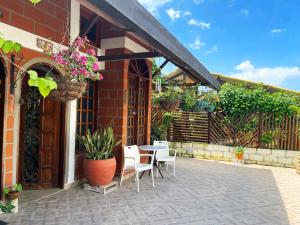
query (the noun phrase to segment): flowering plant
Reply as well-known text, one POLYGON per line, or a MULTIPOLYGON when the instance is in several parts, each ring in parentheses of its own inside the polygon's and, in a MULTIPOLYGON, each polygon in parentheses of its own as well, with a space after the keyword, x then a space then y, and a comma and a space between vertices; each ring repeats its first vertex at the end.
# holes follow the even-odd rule
POLYGON ((99 68, 100 70, 98 59, 97 61, 95 50, 91 48, 86 50, 86 44, 90 41, 88 41, 87 37, 82 38, 78 36, 68 50, 62 50, 57 53, 52 54, 52 57, 55 62, 59 64, 60 67, 64 69, 67 73, 64 75, 72 81, 87 81, 88 79, 95 80, 102 80, 103 76, 99 72, 99 68), (82 49, 84 54, 80 53, 79 49, 82 49))

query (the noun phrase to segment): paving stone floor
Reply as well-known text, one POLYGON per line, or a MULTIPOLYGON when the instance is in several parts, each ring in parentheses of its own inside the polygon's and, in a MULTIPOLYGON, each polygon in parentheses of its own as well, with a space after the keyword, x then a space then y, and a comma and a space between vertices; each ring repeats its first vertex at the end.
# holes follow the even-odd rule
POLYGON ((156 186, 152 189, 150 176, 144 176, 141 181, 140 193, 136 193, 136 186, 133 179, 128 180, 115 191, 104 196, 77 188, 73 188, 63 191, 22 207, 17 215, 0 215, 0 220, 13 224, 28 225, 51 224, 55 225, 64 224, 81 225, 112 224, 124 225, 129 224, 155 224, 222 225, 266 225, 289 224, 295 225, 300 224, 300 176, 292 169, 257 166, 242 166, 226 163, 185 158, 178 158, 176 178, 172 176, 171 169, 164 179, 155 178, 156 186))

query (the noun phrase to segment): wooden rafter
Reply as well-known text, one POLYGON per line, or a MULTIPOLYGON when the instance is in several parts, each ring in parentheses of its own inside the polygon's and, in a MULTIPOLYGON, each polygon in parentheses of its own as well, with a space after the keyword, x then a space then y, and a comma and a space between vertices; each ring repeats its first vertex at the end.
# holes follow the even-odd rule
POLYGON ((121 54, 117 55, 101 56, 97 56, 99 62, 100 61, 118 61, 128 59, 143 59, 159 57, 163 56, 159 53, 155 52, 142 52, 140 53, 121 54))
POLYGON ((98 21, 99 17, 97 14, 94 14, 85 26, 80 33, 80 37, 82 37, 86 36, 89 31, 90 31, 97 21, 98 21))
POLYGON ((152 78, 154 78, 157 74, 158 72, 159 74, 159 70, 160 71, 166 66, 169 61, 167 58, 161 65, 159 68, 158 67, 154 73, 153 72, 152 78))

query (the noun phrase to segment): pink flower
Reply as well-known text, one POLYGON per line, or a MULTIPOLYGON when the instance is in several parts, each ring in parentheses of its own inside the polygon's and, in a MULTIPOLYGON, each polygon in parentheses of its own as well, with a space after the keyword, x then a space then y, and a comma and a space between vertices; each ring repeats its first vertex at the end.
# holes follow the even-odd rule
POLYGON ((75 68, 72 68, 71 71, 71 75, 73 76, 77 76, 78 72, 79 71, 75 68))
POLYGON ((94 49, 92 48, 87 50, 87 54, 94 56, 96 55, 96 53, 94 49))
POLYGON ((85 67, 81 67, 79 70, 79 73, 84 76, 86 76, 88 73, 85 67))
POLYGON ((80 56, 80 61, 82 62, 79 62, 83 65, 86 65, 87 63, 87 57, 85 56, 80 56))
POLYGON ((79 52, 75 52, 72 54, 72 58, 76 61, 78 62, 80 59, 80 53, 79 52))
POLYGON ((103 80, 103 75, 101 74, 99 74, 99 79, 102 80, 103 80))
POLYGON ((93 71, 98 71, 99 69, 99 65, 97 63, 93 63, 93 67, 92 65, 93 71))

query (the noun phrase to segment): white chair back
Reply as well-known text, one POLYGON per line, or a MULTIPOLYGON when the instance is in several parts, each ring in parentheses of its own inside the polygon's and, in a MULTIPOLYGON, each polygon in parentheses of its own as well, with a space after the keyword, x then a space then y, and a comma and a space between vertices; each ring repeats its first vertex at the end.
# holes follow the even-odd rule
POLYGON ((169 156, 169 148, 168 141, 154 141, 153 145, 162 146, 167 148, 168 150, 164 151, 157 151, 156 156, 157 158, 162 157, 167 157, 169 156))
POLYGON ((136 145, 132 145, 134 146, 124 146, 124 165, 125 169, 128 168, 135 168, 136 165, 140 163, 140 159, 138 146, 136 145))

